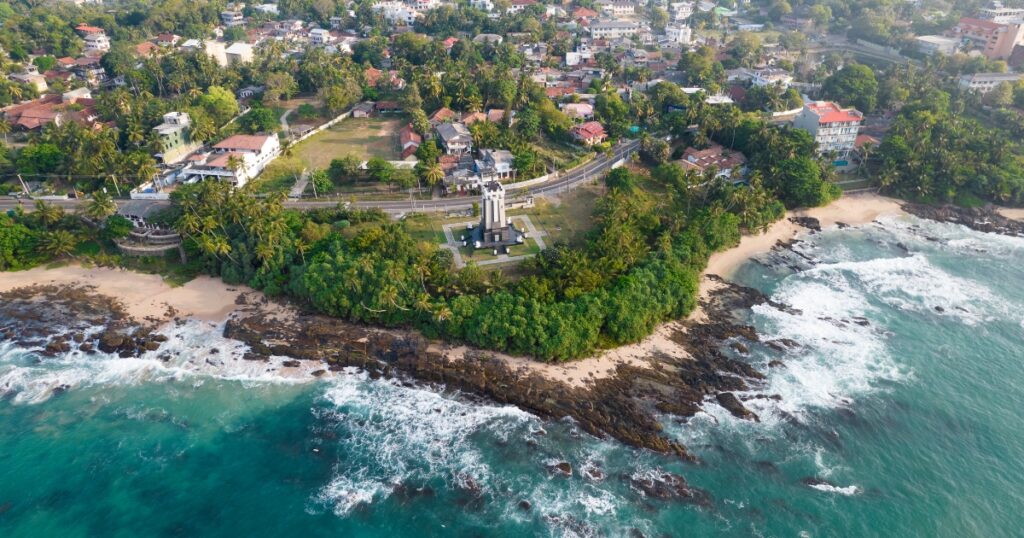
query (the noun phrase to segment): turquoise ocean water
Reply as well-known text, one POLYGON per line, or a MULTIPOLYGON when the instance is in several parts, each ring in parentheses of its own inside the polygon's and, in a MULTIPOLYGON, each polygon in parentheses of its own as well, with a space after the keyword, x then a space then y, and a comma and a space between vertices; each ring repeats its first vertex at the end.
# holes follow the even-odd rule
MULTIPOLYGON (((253 370, 194 373, 149 359, 65 357, 40 361, 28 349, 0 348, 0 536, 353 536, 627 536, 635 530, 646 536, 1024 536, 1024 241, 911 218, 893 218, 874 224, 810 236, 774 268, 750 262, 736 277, 798 311, 756 306, 749 317, 765 338, 791 338, 802 346, 784 354, 756 345, 747 358, 769 374, 759 391, 783 398, 747 402, 761 417, 759 424, 737 420, 713 403, 686 425, 667 418, 666 431, 684 441, 703 461, 695 466, 582 434, 570 423, 546 423, 518 410, 351 374, 313 383, 288 382, 253 370), (710 508, 648 499, 631 490, 627 479, 662 469, 678 473, 713 496, 710 508), (544 465, 562 460, 573 464, 572 478, 548 476, 544 465), (599 466, 607 477, 598 483, 581 478, 579 469, 599 466), (783 360, 785 367, 767 368, 771 359, 783 360)), ((218 338, 216 329, 192 323, 168 343, 191 354, 215 357, 238 352, 237 346, 218 338)))

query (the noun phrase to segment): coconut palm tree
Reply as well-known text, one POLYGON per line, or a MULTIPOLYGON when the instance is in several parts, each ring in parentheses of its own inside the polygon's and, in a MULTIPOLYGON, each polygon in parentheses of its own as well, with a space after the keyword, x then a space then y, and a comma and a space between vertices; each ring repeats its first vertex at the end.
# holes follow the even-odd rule
POLYGON ((434 186, 441 182, 444 178, 444 172, 439 163, 435 163, 425 170, 424 178, 429 185, 434 186))
POLYGON ((104 220, 117 212, 117 205, 109 194, 104 191, 98 191, 93 194, 92 198, 86 205, 83 210, 83 214, 94 221, 99 222, 104 220))
POLYGON ((39 220, 47 227, 49 227, 59 222, 64 217, 64 210, 60 207, 47 203, 42 200, 35 200, 34 209, 39 220))
POLYGON ((72 233, 65 230, 47 231, 40 238, 37 245, 37 250, 41 253, 52 258, 59 258, 69 256, 73 254, 77 241, 72 233))

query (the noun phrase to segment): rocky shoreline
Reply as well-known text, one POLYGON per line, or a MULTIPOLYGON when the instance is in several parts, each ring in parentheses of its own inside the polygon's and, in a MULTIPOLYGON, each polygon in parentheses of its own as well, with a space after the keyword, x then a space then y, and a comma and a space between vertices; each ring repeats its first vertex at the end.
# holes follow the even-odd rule
POLYGON ((963 225, 977 231, 1019 237, 1024 237, 1024 221, 1012 219, 999 214, 996 209, 990 206, 979 208, 967 208, 950 205, 937 206, 912 203, 904 203, 901 207, 906 212, 921 218, 937 221, 963 225))
MULTIPOLYGON (((683 421, 697 413, 706 402, 717 402, 739 418, 757 420, 734 393, 750 391, 764 376, 753 368, 725 353, 729 341, 736 352, 759 340, 753 329, 742 324, 737 314, 768 299, 755 290, 726 283, 712 276, 716 290, 701 302, 706 315, 701 321, 687 320, 674 330, 671 339, 687 351, 691 357, 674 357, 659 353, 645 359, 648 366, 621 363, 614 374, 580 386, 570 386, 526 368, 514 368, 492 353, 478 349, 454 355, 412 331, 387 330, 357 325, 313 313, 297 312, 282 316, 282 309, 255 292, 239 296, 240 309, 225 323, 224 336, 249 345, 245 360, 269 361, 271 356, 289 357, 284 366, 305 364, 314 377, 355 366, 375 378, 396 378, 409 383, 426 383, 522 408, 549 420, 572 418, 582 429, 594 435, 611 437, 630 445, 694 460, 684 446, 662 434, 662 421, 666 415, 683 421), (320 369, 308 361, 323 363, 320 369)), ((158 350, 167 337, 160 333, 159 326, 177 315, 170 309, 162 319, 133 320, 119 302, 86 286, 33 286, 0 293, 0 341, 11 341, 24 348, 37 349, 43 358, 77 350, 88 355, 100 351, 124 357, 136 357, 158 350)))

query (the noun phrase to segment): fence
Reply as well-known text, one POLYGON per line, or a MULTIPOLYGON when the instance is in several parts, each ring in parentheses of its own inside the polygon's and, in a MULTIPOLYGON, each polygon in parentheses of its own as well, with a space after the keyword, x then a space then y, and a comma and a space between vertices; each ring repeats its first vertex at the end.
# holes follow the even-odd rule
POLYGON ((351 110, 339 114, 339 115, 325 123, 309 131, 298 138, 290 142, 289 146, 296 144, 313 136, 331 127, 344 119, 348 118, 351 114, 351 110))

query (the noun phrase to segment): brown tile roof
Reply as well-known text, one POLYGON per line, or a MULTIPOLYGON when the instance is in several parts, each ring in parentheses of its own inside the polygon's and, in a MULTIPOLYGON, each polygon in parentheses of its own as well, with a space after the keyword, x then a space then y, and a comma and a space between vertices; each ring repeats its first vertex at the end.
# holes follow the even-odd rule
POLYGON ((215 149, 236 150, 243 150, 256 151, 261 149, 271 135, 234 135, 225 139, 213 146, 215 149))

